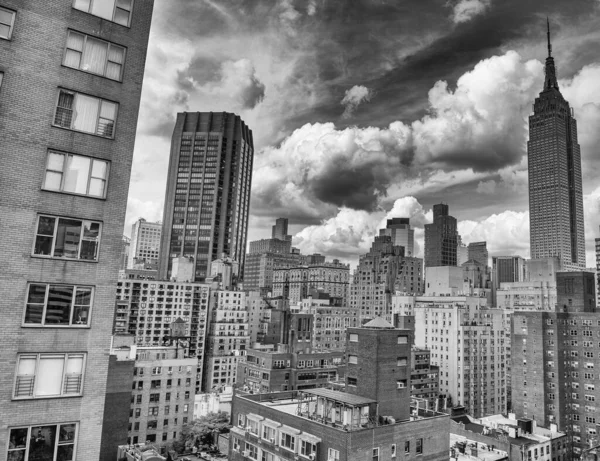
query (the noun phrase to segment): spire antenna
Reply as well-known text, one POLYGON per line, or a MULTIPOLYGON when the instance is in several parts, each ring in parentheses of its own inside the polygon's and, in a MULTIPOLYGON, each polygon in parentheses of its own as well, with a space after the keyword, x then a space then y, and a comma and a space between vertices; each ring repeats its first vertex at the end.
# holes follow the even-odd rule
POLYGON ((547 16, 547 33, 548 51, 548 57, 551 57, 552 49, 551 41, 550 30, 549 18, 547 16))

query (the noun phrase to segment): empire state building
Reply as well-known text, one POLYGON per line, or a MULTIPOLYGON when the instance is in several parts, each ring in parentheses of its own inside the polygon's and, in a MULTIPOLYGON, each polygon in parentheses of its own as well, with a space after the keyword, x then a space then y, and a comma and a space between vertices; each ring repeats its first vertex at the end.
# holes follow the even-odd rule
POLYGON ((550 29, 548 23, 548 55, 546 59, 544 88, 535 101, 533 108, 534 112, 529 118, 529 128, 530 138, 527 145, 528 158, 530 229, 531 258, 535 259, 553 256, 558 256, 563 270, 580 270, 586 268, 580 145, 577 141, 577 125, 568 102, 564 99, 559 89, 550 39, 550 29))

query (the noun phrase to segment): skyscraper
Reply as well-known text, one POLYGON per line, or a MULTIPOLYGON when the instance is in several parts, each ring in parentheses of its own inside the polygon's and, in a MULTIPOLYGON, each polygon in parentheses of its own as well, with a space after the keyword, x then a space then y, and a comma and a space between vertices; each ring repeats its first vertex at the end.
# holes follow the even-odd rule
MULTIPOLYGON (((105 0, 101 2, 54 0, 39 2, 1 0, 0 13, 0 253, 2 262, 0 273, 0 460, 93 460, 116 459, 116 445, 110 454, 101 449, 108 384, 114 397, 116 382, 107 383, 117 278, 122 248, 122 235, 153 1, 105 0)), ((126 441, 127 431, 110 439, 126 441)))
POLYGON ((196 112, 178 113, 172 140, 163 221, 163 230, 159 263, 159 279, 169 279, 172 274, 172 259, 178 257, 186 257, 194 262, 193 281, 204 281, 210 274, 210 263, 225 254, 239 263, 240 273, 243 273, 246 244, 253 157, 253 143, 252 132, 238 116, 230 113, 196 112))
POLYGON ((387 220, 386 228, 380 230, 380 236, 387 235, 391 237, 393 245, 398 246, 402 246, 406 249, 404 252, 406 256, 414 256, 414 229, 411 229, 409 218, 393 218, 387 220))
POLYGON ((484 242, 474 242, 468 244, 468 260, 474 260, 483 265, 487 267, 489 263, 488 261, 489 259, 487 247, 487 242, 483 241, 484 242))
POLYGON ((272 238, 281 240, 286 241, 291 241, 291 235, 288 235, 288 218, 278 218, 275 223, 272 227, 272 238))
POLYGON ((437 204, 433 206, 433 223, 425 225, 424 256, 424 261, 425 267, 452 266, 457 266, 457 249, 458 243, 457 222, 456 218, 448 215, 449 209, 448 204, 437 204))
POLYGON ((548 56, 546 60, 544 89, 536 99, 533 107, 534 113, 529 118, 530 138, 528 142, 528 163, 531 259, 537 259, 553 256, 559 256, 563 270, 579 270, 586 267, 582 188, 581 158, 579 145, 577 141, 577 128, 572 109, 559 91, 554 60, 551 54, 550 31, 548 24, 548 56))
POLYGON ((155 223, 149 222, 141 218, 132 225, 131 239, 129 251, 127 268, 132 269, 137 265, 142 265, 144 269, 151 269, 156 270, 158 262, 162 225, 160 222, 155 223))

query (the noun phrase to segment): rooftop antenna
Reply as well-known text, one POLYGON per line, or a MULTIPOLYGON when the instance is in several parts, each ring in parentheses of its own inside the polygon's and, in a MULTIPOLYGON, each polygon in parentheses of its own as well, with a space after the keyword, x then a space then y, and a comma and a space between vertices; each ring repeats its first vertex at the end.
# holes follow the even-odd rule
POLYGON ((547 33, 548 51, 548 57, 551 57, 552 50, 551 41, 550 30, 549 19, 547 16, 547 33))

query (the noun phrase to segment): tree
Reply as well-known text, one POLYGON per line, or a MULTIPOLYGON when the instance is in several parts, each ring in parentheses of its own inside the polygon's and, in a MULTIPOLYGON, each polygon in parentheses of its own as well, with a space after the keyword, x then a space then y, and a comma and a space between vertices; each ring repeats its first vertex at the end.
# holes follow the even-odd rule
POLYGON ((231 426, 229 413, 224 412, 212 413, 197 419, 183 427, 181 434, 181 441, 184 442, 186 447, 190 448, 194 446, 198 447, 205 446, 212 446, 216 447, 217 443, 214 434, 228 433, 231 426))

